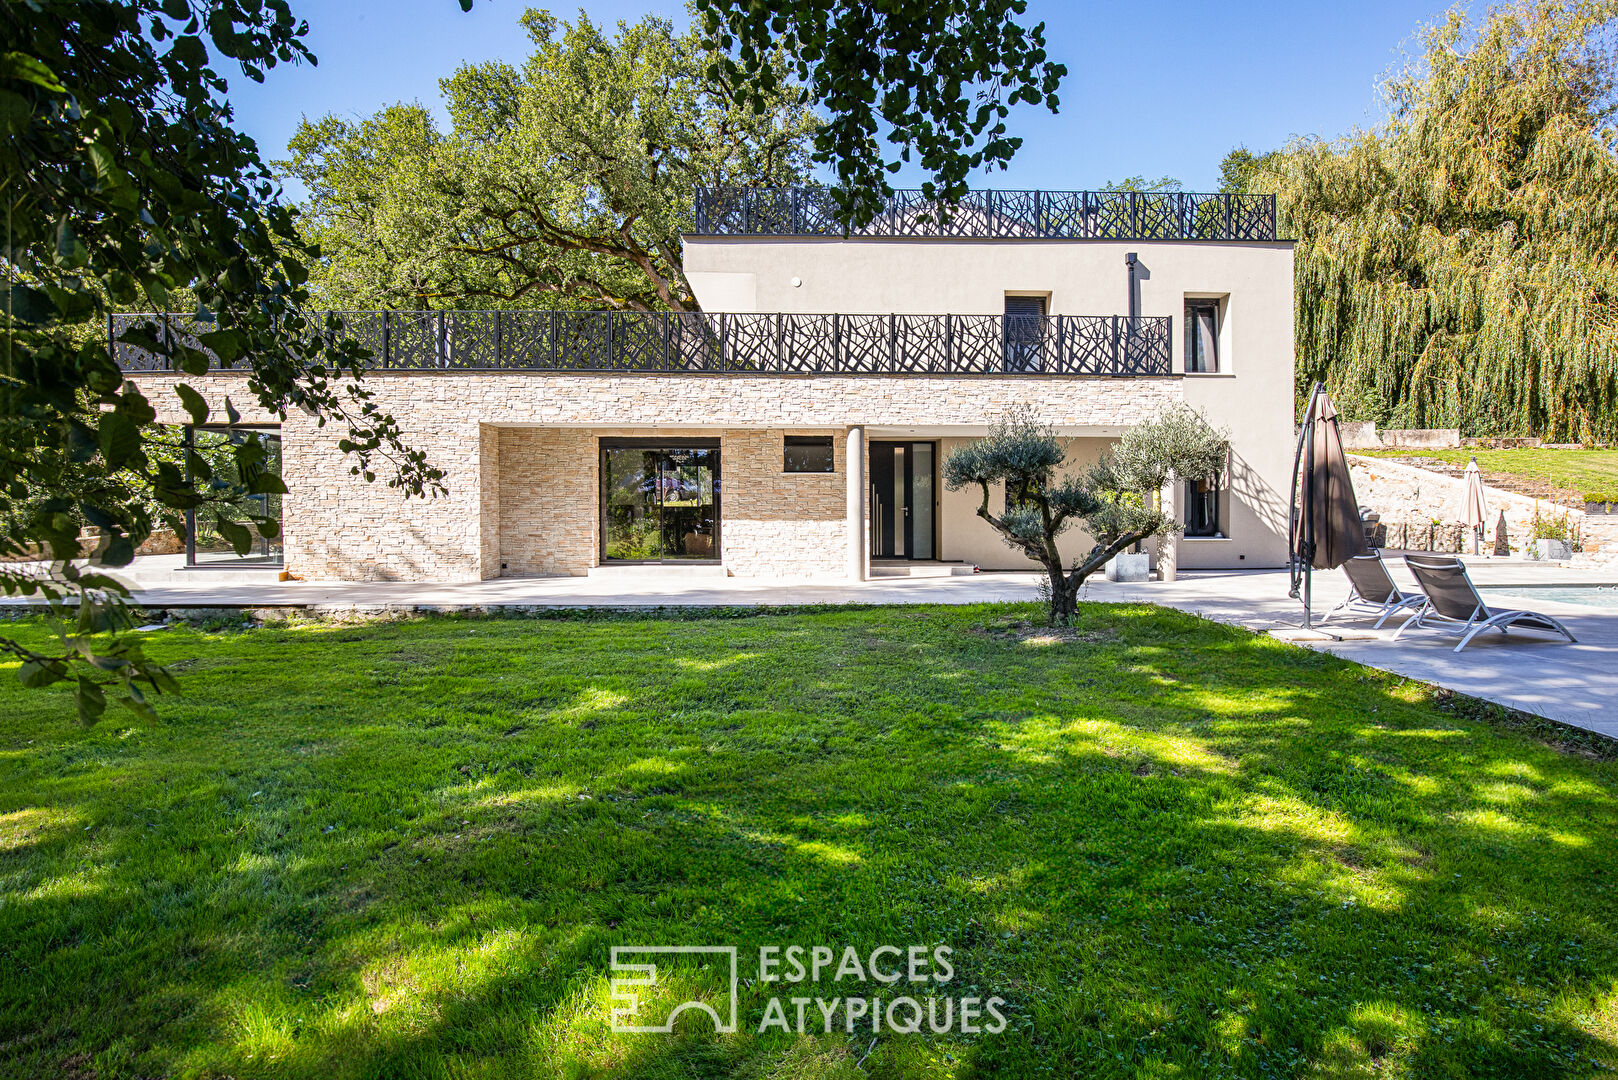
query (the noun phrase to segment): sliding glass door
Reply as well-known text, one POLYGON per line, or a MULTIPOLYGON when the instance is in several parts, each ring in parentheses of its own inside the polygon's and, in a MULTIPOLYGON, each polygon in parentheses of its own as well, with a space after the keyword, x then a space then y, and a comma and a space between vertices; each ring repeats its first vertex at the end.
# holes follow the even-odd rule
POLYGON ((602 557, 604 561, 649 562, 718 562, 720 479, 718 440, 601 440, 601 469, 602 557))
MULTIPOLYGON (((213 427, 186 427, 184 438, 187 476, 206 488, 210 480, 244 488, 272 486, 254 483, 259 474, 283 475, 281 436, 279 428, 213 427)), ((282 566, 283 548, 279 533, 273 538, 266 538, 250 523, 252 544, 248 551, 239 555, 217 526, 218 515, 212 511, 186 511, 185 555, 187 567, 282 566)), ((283 521, 283 495, 274 492, 248 495, 224 513, 227 520, 245 524, 254 517, 283 521)))

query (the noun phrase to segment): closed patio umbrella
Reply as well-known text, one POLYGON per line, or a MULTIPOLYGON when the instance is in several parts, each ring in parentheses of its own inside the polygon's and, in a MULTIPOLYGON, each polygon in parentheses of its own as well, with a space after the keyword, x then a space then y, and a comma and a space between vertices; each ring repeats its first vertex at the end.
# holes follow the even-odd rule
POLYGON ((1334 569, 1367 550, 1364 529, 1341 440, 1335 408, 1323 385, 1316 383, 1303 418, 1295 461, 1291 498, 1290 553, 1292 580, 1290 596, 1301 597, 1305 608, 1304 628, 1311 626, 1311 569, 1334 569))
POLYGON ((1478 555, 1482 532, 1489 512, 1480 471, 1474 455, 1465 470, 1465 496, 1464 519, 1472 535, 1472 554, 1478 555))

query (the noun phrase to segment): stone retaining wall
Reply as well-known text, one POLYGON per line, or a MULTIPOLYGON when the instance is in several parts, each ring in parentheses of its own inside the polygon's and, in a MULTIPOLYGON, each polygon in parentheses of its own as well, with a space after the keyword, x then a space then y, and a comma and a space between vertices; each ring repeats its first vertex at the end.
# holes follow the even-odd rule
MULTIPOLYGON (((1387 459, 1350 455, 1350 474, 1359 504, 1380 514, 1390 548, 1413 544, 1420 549, 1451 550, 1456 527, 1464 531, 1465 480, 1387 459)), ((1515 555, 1532 550, 1530 531, 1536 511, 1543 517, 1567 518, 1571 536, 1584 538, 1586 548, 1602 546, 1602 534, 1590 532, 1583 511, 1568 509, 1499 488, 1484 486, 1490 517, 1484 531, 1484 542, 1492 548, 1501 512, 1505 514, 1509 546, 1515 555)), ((1609 548, 1618 553, 1618 535, 1606 541, 1609 548)), ((1463 538, 1464 551, 1470 549, 1470 540, 1463 538)))

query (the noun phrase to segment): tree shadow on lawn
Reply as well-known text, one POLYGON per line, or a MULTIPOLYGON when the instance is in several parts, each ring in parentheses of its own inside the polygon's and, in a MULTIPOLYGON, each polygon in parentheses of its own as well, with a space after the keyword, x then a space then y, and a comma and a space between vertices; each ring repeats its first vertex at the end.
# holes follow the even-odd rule
MULTIPOLYGON (((864 1075, 913 1074, 1037 1075, 1052 1068, 1095 1075, 1547 1074, 1613 1062, 1611 986, 1618 973, 1602 848, 1618 823, 1614 765, 1555 754, 1521 736, 1439 713, 1412 684, 1172 612, 1093 606, 1099 640, 1037 647, 987 634, 1006 609, 905 609, 722 622, 428 623, 374 629, 343 645, 355 698, 334 701, 279 656, 298 631, 210 643, 242 658, 215 682, 198 672, 163 735, 198 740, 190 753, 119 761, 107 729, 20 758, 26 805, 58 815, 0 854, 4 950, 0 1062, 47 1071, 84 1052, 105 1075, 184 1070, 234 1075, 387 1076, 514 1071, 588 1075, 864 1075), (737 944, 749 978, 759 945, 952 946, 957 977, 931 993, 1005 997, 1008 1031, 975 1037, 814 1030, 814 1038, 752 1034, 770 995, 893 997, 906 991, 872 982, 743 987, 739 1035, 612 1035, 606 1026, 611 945, 737 944), (224 681, 275 680, 281 699, 239 704, 224 681)), ((715 989, 710 977, 674 964, 675 988, 715 989)))

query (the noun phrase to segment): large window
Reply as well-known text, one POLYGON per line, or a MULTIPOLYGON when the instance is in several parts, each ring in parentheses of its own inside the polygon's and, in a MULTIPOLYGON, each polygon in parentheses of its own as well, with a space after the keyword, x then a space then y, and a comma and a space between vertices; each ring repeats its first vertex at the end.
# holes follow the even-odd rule
POLYGON ((671 441, 601 440, 602 557, 606 560, 644 562, 718 561, 719 555, 719 514, 720 494, 719 445, 717 440, 671 441))
MULTIPOLYGON (((225 427, 189 427, 185 428, 186 472, 206 490, 205 477, 249 488, 255 476, 261 473, 282 474, 281 438, 278 428, 225 427)), ((240 504, 226 511, 226 519, 247 525, 252 531, 252 546, 246 554, 239 555, 217 527, 217 517, 212 510, 186 512, 186 564, 195 567, 277 566, 283 563, 283 549, 279 531, 274 539, 264 538, 248 519, 255 516, 282 522, 283 496, 271 493, 246 496, 240 504)))
POLYGON ((1217 300, 1188 300, 1185 307, 1186 331, 1186 373, 1216 373, 1220 370, 1218 344, 1219 340, 1220 306, 1217 300))

